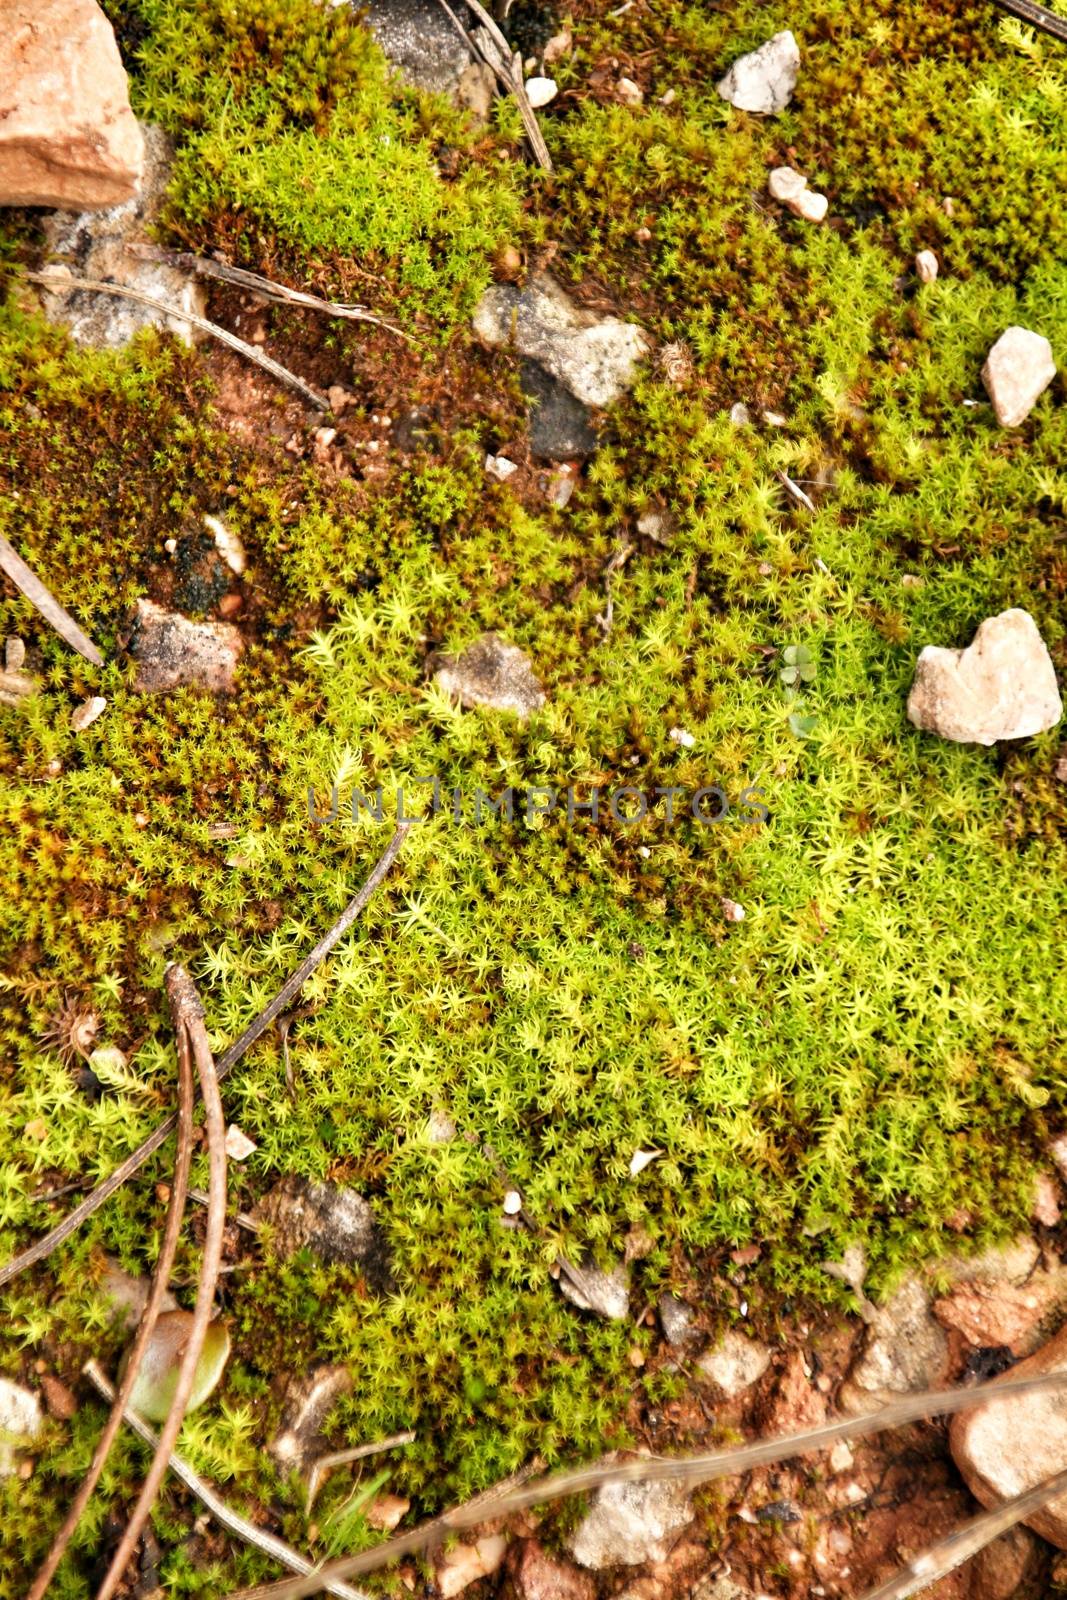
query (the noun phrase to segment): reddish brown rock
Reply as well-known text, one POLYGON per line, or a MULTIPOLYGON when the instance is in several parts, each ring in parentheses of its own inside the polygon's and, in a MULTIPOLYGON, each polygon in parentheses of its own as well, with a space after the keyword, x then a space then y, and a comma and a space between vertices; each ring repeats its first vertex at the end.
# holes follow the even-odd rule
MULTIPOLYGON (((984 1505, 991 1508, 1061 1472, 1067 1459, 1067 1387, 992 1401, 956 1417, 949 1428, 949 1443, 954 1460, 972 1493, 984 1505)), ((1067 1368, 1067 1326, 1033 1356, 1010 1369, 1013 1377, 1035 1376, 1067 1368)), ((1060 1549, 1067 1549, 1067 1494, 1025 1519, 1029 1527, 1060 1549)))
POLYGON ((1038 1273, 1031 1282, 1020 1286, 1008 1283, 994 1284, 975 1282, 961 1284, 933 1304, 934 1315, 944 1328, 957 1330, 975 1347, 1006 1346, 1016 1355, 1029 1355, 1040 1343, 1039 1327, 1043 1318, 1067 1296, 1067 1284, 1060 1274, 1038 1273))
POLYGON ((801 1351, 793 1350, 788 1353, 768 1403, 764 1407, 761 1420, 767 1433, 772 1435, 785 1434, 819 1426, 826 1420, 826 1399, 812 1386, 801 1351))
POLYGON ((65 1421, 71 1419, 77 1411, 78 1403, 74 1394, 62 1381, 52 1374, 44 1373, 41 1378, 41 1388, 49 1414, 55 1419, 65 1421))
POLYGON ((977 1555, 972 1565, 972 1580, 969 1600, 1019 1600, 1039 1592, 1034 1586, 1041 1563, 1038 1542, 1026 1528, 1016 1527, 995 1540, 977 1555))
POLYGON ((591 1577, 570 1563, 546 1551, 537 1539, 525 1539, 513 1546, 508 1558, 508 1572, 515 1600, 595 1600, 596 1586, 591 1577))
POLYGON ((42 206, 81 210, 110 206, 131 198, 137 191, 143 164, 143 139, 129 104, 127 81, 111 26, 95 0, 5 0, 0 38, 0 204, 42 206))

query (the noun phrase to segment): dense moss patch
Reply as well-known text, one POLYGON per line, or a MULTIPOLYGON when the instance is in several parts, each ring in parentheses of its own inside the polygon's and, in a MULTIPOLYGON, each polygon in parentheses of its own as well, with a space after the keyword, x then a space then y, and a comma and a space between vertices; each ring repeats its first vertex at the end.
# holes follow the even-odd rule
MULTIPOLYGON (((434 404, 435 425, 414 455, 387 449, 381 474, 337 475, 224 429, 207 381, 215 359, 145 335, 122 356, 84 355, 11 299, 0 317, 0 525, 106 649, 102 676, 71 656, 11 590, 0 599, 2 632, 24 635, 42 692, 0 716, 0 929, 7 960, 0 1000, 0 1219, 5 1249, 55 1219, 37 1189, 106 1173, 172 1103, 173 1064, 160 978, 169 958, 192 965, 219 1045, 234 1039, 340 909, 385 843, 394 791, 432 773, 464 803, 418 828, 365 925, 311 982, 289 1040, 297 1093, 287 1095, 282 1038, 269 1034, 227 1085, 227 1111, 260 1146, 230 1182, 243 1209, 282 1171, 352 1182, 372 1199, 392 1244, 395 1293, 302 1256, 283 1266, 252 1255, 224 1287, 236 1348, 221 1404, 188 1421, 182 1448, 238 1500, 270 1499, 295 1543, 309 1542, 298 1489, 276 1483, 261 1451, 277 1372, 324 1358, 348 1361, 357 1379, 340 1431, 355 1442, 411 1426, 419 1437, 388 1478, 428 1511, 540 1455, 550 1462, 592 1454, 673 1381, 630 1360, 649 1330, 594 1321, 563 1303, 548 1271, 557 1252, 609 1261, 636 1247, 634 1310, 674 1283, 702 1284, 713 1317, 735 1315, 724 1252, 758 1239, 765 1257, 744 1293, 770 1326, 782 1298, 837 1294, 818 1263, 862 1239, 878 1281, 944 1244, 946 1219, 965 1209, 982 1239, 1023 1219, 1038 1142, 1064 1113, 1064 800, 1055 733, 1003 752, 951 746, 914 732, 903 711, 915 656, 924 642, 965 643, 986 614, 1024 604, 1066 673, 1065 412, 1059 379, 1021 430, 997 431, 977 378, 986 349, 1012 320, 1040 329, 1067 361, 1067 280, 1055 201, 1065 58, 973 6, 793 7, 805 63, 794 108, 769 124, 732 112, 712 89, 728 60, 773 30, 763 8, 580 8, 558 107, 543 118, 559 171, 550 185, 521 164, 509 110, 488 133, 400 89, 348 13, 293 0, 262 8, 131 0, 114 5, 140 106, 180 138, 168 236, 326 287, 372 280, 376 306, 399 306, 448 349, 398 354, 388 335, 311 333, 297 355, 348 365, 360 412, 434 404), (650 363, 565 512, 549 508, 530 473, 516 490, 485 479, 484 452, 523 434, 512 364, 465 349, 463 318, 505 240, 636 314, 684 359, 650 363), (226 514, 247 544, 246 653, 233 699, 137 697, 116 641, 128 602, 164 581, 167 539, 193 537, 205 512, 226 514), (700 824, 682 803, 630 827, 610 815, 472 821, 475 788, 695 789, 761 787, 771 820, 700 824), (505 714, 457 711, 427 682, 427 659, 491 628, 528 651, 549 701, 524 727, 505 714), (43 1037, 64 994, 92 1004, 140 1085, 90 1100, 43 1037), (777 214, 764 195, 767 168, 790 158, 831 196, 831 225, 816 230, 777 214), (309 822, 308 785, 324 810, 332 784, 342 800, 383 786, 386 821, 309 822), (805 646, 817 671, 796 698, 779 676, 786 646, 805 646), (89 691, 108 695, 106 716, 75 737, 68 715, 89 691), (917 244, 940 250, 944 276, 924 289, 909 274, 917 244), (520 1188, 537 1236, 503 1226, 506 1185, 520 1188), (625 70, 646 88, 641 110, 615 105, 610 84, 625 70), (613 626, 606 636, 604 570, 624 537, 634 548, 613 577, 613 626), (461 152, 458 178, 443 178, 433 152, 442 139, 461 152), (666 544, 637 533, 647 510, 670 518, 666 544), (807 487, 814 516, 789 501, 780 471, 807 487), (635 1179, 627 1169, 636 1148, 664 1152, 635 1179), (431 1138, 435 1112, 456 1124, 451 1142, 431 1138), (748 403, 756 425, 731 426, 733 401, 748 403)), ((71 1377, 88 1350, 115 1348, 94 1289, 105 1248, 139 1269, 152 1262, 161 1212, 149 1181, 130 1185, 50 1263, 4 1292, 7 1372, 41 1353, 71 1377)), ((93 1447, 86 1410, 69 1435, 57 1425, 31 1485, 3 1485, 4 1572, 29 1571, 93 1447)), ((217 1593, 263 1569, 250 1555, 188 1546, 177 1500, 159 1511, 169 1593, 217 1593)), ((108 1505, 129 1484, 137 1457, 117 1454, 57 1595, 84 1596, 108 1505)), ((339 1478, 323 1492, 320 1550, 370 1539, 339 1478)), ((272 324, 283 359, 289 314, 272 324)))

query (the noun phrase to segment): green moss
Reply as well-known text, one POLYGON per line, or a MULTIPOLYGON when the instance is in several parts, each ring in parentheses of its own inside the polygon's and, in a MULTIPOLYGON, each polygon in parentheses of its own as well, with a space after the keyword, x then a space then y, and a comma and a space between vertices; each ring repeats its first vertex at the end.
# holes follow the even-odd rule
MULTIPOLYGON (((573 1460, 622 1439, 626 1400, 662 1399, 664 1374, 630 1367, 633 1327, 595 1322, 564 1304, 548 1272, 557 1252, 614 1261, 643 1232, 652 1246, 633 1266, 635 1310, 693 1266, 709 1283, 726 1248, 760 1239, 765 1262, 745 1285, 755 1319, 772 1327, 780 1297, 838 1295, 818 1263, 862 1239, 876 1285, 946 1243, 945 1218, 966 1207, 982 1240, 1024 1220, 1036 1149, 1064 1116, 1064 800, 1055 733, 999 752, 949 745, 911 729, 903 705, 922 644, 964 644, 986 614, 1025 604, 1066 672, 1063 533, 1067 418, 1058 381, 1019 431, 997 431, 977 377, 986 349, 1011 320, 1040 329, 1067 360, 1067 276, 1049 208, 1058 134, 1013 143, 1003 129, 1063 93, 1065 66, 979 12, 801 7, 794 21, 806 62, 794 109, 770 124, 732 112, 710 87, 730 58, 769 32, 765 13, 656 5, 575 25, 582 52, 559 75, 575 91, 601 63, 658 63, 639 112, 573 94, 544 119, 559 175, 520 223, 527 169, 498 163, 508 120, 477 149, 449 111, 387 86, 379 56, 340 13, 285 0, 249 43, 237 11, 144 0, 121 8, 139 103, 182 136, 172 222, 206 245, 216 227, 255 266, 278 254, 311 282, 372 258, 383 296, 453 329, 508 230, 558 242, 554 270, 599 283, 692 357, 677 386, 651 364, 563 513, 484 478, 484 453, 523 428, 510 362, 451 351, 412 359, 388 401, 442 407, 437 444, 372 478, 339 480, 221 431, 197 355, 145 336, 122 356, 88 356, 10 305, 0 321, 0 525, 104 646, 110 665, 94 675, 12 593, 0 600, 0 628, 26 636, 43 692, 0 716, 0 935, 8 958, 0 998, 0 1220, 5 1250, 55 1217, 34 1191, 46 1175, 103 1176, 171 1104, 174 1069, 160 978, 171 957, 193 966, 218 1044, 234 1040, 347 900, 384 844, 389 820, 309 824, 306 791, 386 791, 436 772, 445 791, 532 785, 763 788, 771 823, 645 820, 433 821, 416 830, 365 924, 310 981, 289 1041, 297 1093, 287 1096, 281 1038, 268 1033, 226 1086, 227 1112, 260 1146, 231 1176, 232 1204, 246 1209, 282 1171, 332 1177, 370 1195, 390 1239, 395 1289, 302 1255, 286 1265, 257 1257, 225 1287, 235 1349, 221 1404, 189 1420, 182 1446, 239 1504, 273 1503, 294 1543, 309 1542, 298 1486, 278 1483, 261 1449, 278 1408, 272 1378, 320 1359, 349 1362, 357 1383, 339 1413, 339 1440, 416 1429, 387 1481, 428 1513, 530 1459, 573 1460), (117 640, 126 606, 165 570, 165 543, 222 508, 247 543, 255 608, 234 698, 136 696, 117 640), (548 701, 525 727, 506 714, 456 711, 426 680, 430 652, 460 647, 491 628, 528 650, 548 701), (43 1036, 64 993, 93 1005, 143 1087, 89 1102, 43 1036), (774 213, 763 181, 789 148, 831 196, 832 225, 815 230, 774 213), (465 151, 458 186, 434 175, 432 143, 446 125, 465 151), (906 274, 916 244, 943 252, 943 278, 922 289, 906 274), (613 632, 603 635, 604 569, 623 535, 635 546, 613 581, 613 632), (69 732, 71 706, 99 688, 109 709, 85 735, 69 732), (501 1199, 515 1184, 540 1233, 505 1229, 501 1199), (653 507, 674 521, 668 545, 637 537, 637 517, 653 507), (807 649, 815 678, 782 683, 787 647, 807 649), (814 516, 789 502, 781 470, 815 497, 814 516), (637 1147, 664 1153, 635 1180, 627 1169, 637 1147), (429 1137, 439 1110, 459 1129, 451 1143, 429 1137), (734 429, 725 412, 742 398, 758 419, 734 429), (1008 183, 974 155, 996 144, 1008 183)), ((72 1375, 87 1351, 119 1352, 93 1291, 103 1247, 144 1268, 157 1250, 165 1156, 40 1270, 4 1292, 9 1373, 42 1347, 72 1375)), ((6 1485, 5 1572, 41 1553, 94 1435, 84 1411, 72 1436, 54 1425, 31 1488, 6 1485)), ((256 1557, 181 1548, 186 1512, 177 1496, 160 1508, 170 1593, 218 1593, 263 1571, 256 1557)), ((105 1513, 140 1461, 125 1445, 81 1533, 61 1595, 84 1596, 105 1513)), ((371 1538, 341 1473, 322 1494, 323 1535, 353 1547, 371 1538)), ((362 332, 354 380, 381 385, 397 347, 362 332)), ((193 1280, 197 1251, 187 1242, 176 1275, 193 1280)))

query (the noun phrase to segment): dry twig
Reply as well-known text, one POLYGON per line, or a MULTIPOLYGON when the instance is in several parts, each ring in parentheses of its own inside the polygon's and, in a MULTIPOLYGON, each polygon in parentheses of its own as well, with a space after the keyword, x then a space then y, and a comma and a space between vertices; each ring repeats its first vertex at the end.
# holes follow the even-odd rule
POLYGON ((538 164, 547 172, 553 172, 552 160, 526 91, 523 77, 521 56, 513 53, 511 47, 492 16, 477 0, 463 0, 478 19, 494 46, 490 52, 480 41, 465 30, 446 0, 438 0, 467 45, 481 55, 496 75, 504 88, 513 95, 517 103, 526 136, 538 164))
POLYGON ((97 1600, 110 1600, 121 1579, 147 1521, 166 1472, 195 1382, 197 1367, 210 1322, 222 1251, 226 1215, 227 1165, 224 1121, 216 1071, 207 1036, 202 1004, 190 977, 179 965, 170 966, 165 981, 179 1035, 184 1034, 186 1051, 190 1049, 197 1069, 205 1112, 205 1127, 209 1156, 209 1207, 196 1302, 169 1412, 163 1425, 150 1468, 124 1534, 97 1594, 97 1600))
POLYGON ((164 1236, 124 1377, 95 1450, 92 1461, 65 1519, 27 1594, 26 1600, 42 1600, 100 1477, 139 1374, 141 1362, 157 1320, 169 1280, 185 1206, 192 1152, 193 1124, 193 1078, 188 1038, 176 1018, 179 1101, 177 1150, 164 1236))
POLYGON ((296 391, 319 411, 329 410, 329 399, 296 375, 255 347, 213 322, 135 289, 109 281, 70 276, 65 271, 25 271, 26 280, 45 287, 51 294, 62 295, 76 291, 84 291, 107 294, 145 305, 168 317, 176 318, 212 336, 296 391))
MULTIPOLYGON (((256 1526, 229 1507, 180 1455, 172 1452, 168 1464, 171 1471, 200 1501, 218 1524, 228 1532, 295 1573, 303 1575, 314 1571, 314 1564, 273 1534, 256 1526)), ((105 1399, 112 1400, 115 1396, 115 1390, 97 1363, 91 1359, 84 1368, 85 1373, 105 1399)), ((154 1450, 158 1443, 156 1434, 135 1411, 125 1408, 124 1415, 127 1424, 154 1450)), ((342 1600, 369 1600, 365 1593, 335 1579, 326 1585, 326 1592, 342 1600)))
MULTIPOLYGON (((251 1046, 291 1004, 310 975, 358 919, 394 863, 412 823, 401 822, 366 881, 324 937, 316 945, 275 996, 215 1065, 220 1084, 251 1046)), ((0 1269, 0 1288, 24 1270, 47 1257, 158 1151, 177 1124, 173 1115, 160 1124, 154 1132, 53 1229, 0 1269)))
POLYGON ((315 311, 335 318, 359 321, 378 326, 410 342, 415 342, 410 334, 359 306, 325 300, 266 278, 257 273, 206 257, 147 244, 126 245, 127 251, 139 258, 168 263, 192 272, 244 287, 269 300, 315 311))
MULTIPOLYGON (((621 1464, 596 1464, 559 1473, 493 1498, 492 1516, 504 1516, 552 1500, 616 1483, 662 1481, 696 1484, 736 1475, 805 1453, 827 1449, 839 1440, 862 1437, 937 1415, 951 1415, 996 1398, 1067 1387, 1066 1369, 1032 1378, 1002 1379, 964 1389, 935 1390, 905 1397, 877 1411, 828 1423, 814 1429, 769 1439, 753 1445, 704 1454, 666 1459, 644 1458, 621 1464)), ((467 1530, 486 1518, 485 1505, 480 1499, 358 1555, 325 1564, 313 1577, 295 1579, 232 1593, 226 1600, 298 1600, 318 1593, 328 1579, 358 1576, 377 1569, 403 1555, 419 1552, 446 1532, 467 1530)))
POLYGON ((55 598, 4 536, 0 534, 0 568, 72 648, 98 668, 105 664, 99 650, 55 598))
POLYGON ((406 1431, 373 1442, 350 1448, 322 1454, 313 1461, 307 1482, 306 1515, 310 1514, 325 1474, 333 1468, 351 1463, 413 1442, 416 1436, 413 1431, 406 1431))

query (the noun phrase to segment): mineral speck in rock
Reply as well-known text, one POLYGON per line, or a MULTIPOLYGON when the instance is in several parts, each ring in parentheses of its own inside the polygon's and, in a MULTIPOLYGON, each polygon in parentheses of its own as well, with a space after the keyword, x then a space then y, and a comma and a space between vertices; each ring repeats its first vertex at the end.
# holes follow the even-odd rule
POLYGON ((523 719, 545 703, 544 693, 533 673, 528 659, 522 651, 491 633, 482 636, 458 656, 441 655, 433 659, 434 680, 443 691, 465 708, 482 707, 513 712, 523 719))
POLYGON ((239 630, 231 624, 220 622, 194 622, 179 613, 169 611, 150 600, 142 599, 137 604, 129 645, 137 666, 133 687, 140 692, 160 692, 183 686, 195 687, 218 693, 231 693, 234 688, 234 674, 243 643, 239 630))
POLYGON ((981 623, 970 645, 962 650, 929 645, 921 651, 907 705, 907 716, 916 727, 955 742, 972 742, 988 746, 1000 740, 1032 737, 1054 727, 1064 713, 1052 661, 1031 615, 1015 607, 981 623))
POLYGON ((991 348, 981 375, 999 424, 1006 428, 1019 427, 1029 414, 1037 400, 1057 374, 1049 340, 1043 336, 1019 326, 1010 326, 991 348))
POLYGON ((737 59, 716 87, 718 93, 738 109, 765 115, 778 113, 788 106, 796 85, 800 64, 800 52, 793 33, 787 30, 777 33, 756 50, 737 59))
POLYGON ((681 1485, 667 1481, 608 1484, 598 1490, 591 1507, 569 1541, 570 1554, 584 1567, 597 1570, 623 1565, 637 1565, 647 1561, 663 1561, 679 1534, 692 1520, 694 1513, 689 1496, 681 1485))

